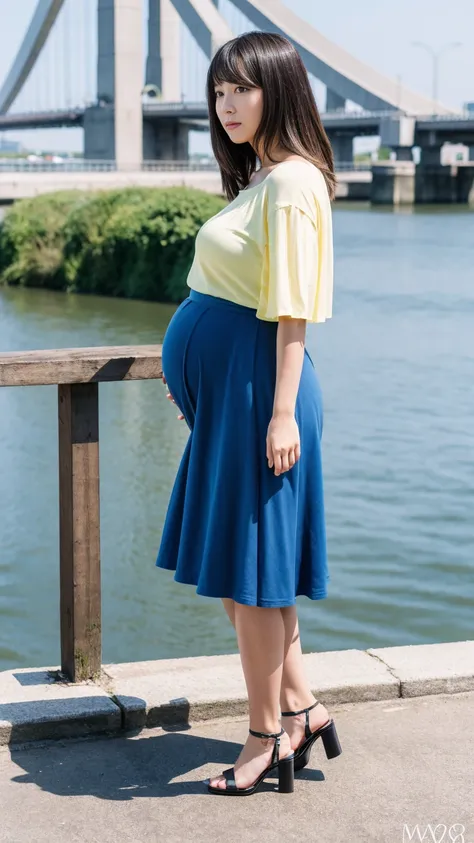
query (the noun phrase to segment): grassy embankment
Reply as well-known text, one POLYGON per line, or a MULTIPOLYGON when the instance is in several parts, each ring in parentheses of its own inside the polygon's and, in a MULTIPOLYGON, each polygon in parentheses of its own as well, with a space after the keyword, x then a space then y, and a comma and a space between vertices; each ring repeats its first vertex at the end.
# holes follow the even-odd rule
POLYGON ((203 223, 227 204, 224 198, 195 189, 176 187, 172 188, 131 188, 93 193, 74 191, 49 194, 17 202, 8 210, 0 224, 0 283, 84 293, 178 303, 187 296, 186 277, 193 258, 196 233, 203 223))

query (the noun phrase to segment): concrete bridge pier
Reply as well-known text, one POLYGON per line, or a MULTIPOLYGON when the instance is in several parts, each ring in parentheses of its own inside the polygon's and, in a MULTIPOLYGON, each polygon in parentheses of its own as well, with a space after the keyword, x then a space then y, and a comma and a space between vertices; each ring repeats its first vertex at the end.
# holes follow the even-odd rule
POLYGON ((342 163, 353 162, 353 136, 345 133, 343 134, 336 134, 329 131, 327 132, 333 151, 336 165, 342 163))
POLYGON ((474 159, 472 165, 464 166, 459 165, 455 168, 458 170, 457 177, 457 201, 466 204, 474 205, 474 159))
POLYGON ((427 139, 429 143, 421 148, 420 162, 416 169, 416 181, 415 192, 416 202, 420 204, 452 203, 457 201, 456 180, 452 174, 452 168, 441 164, 441 144, 437 138, 429 135, 427 139))
POLYGON ((420 167, 434 167, 441 166, 441 149, 442 145, 439 141, 436 145, 425 146, 421 148, 420 163, 420 167))
POLYGON ((397 161, 413 161, 412 149, 414 144, 414 140, 416 124, 416 119, 395 113, 394 115, 383 118, 380 122, 380 132, 381 146, 389 148, 395 152, 397 161))
POLYGON ((441 149, 446 139, 440 131, 429 127, 425 132, 420 124, 416 134, 415 143, 421 147, 420 162, 416 170, 415 201, 420 204, 451 203, 474 203, 474 136, 473 132, 464 133, 453 131, 451 138, 452 142, 460 141, 470 146, 469 163, 461 163, 450 165, 442 165, 441 160, 441 149))
POLYGON ((90 160, 102 160, 113 161, 115 157, 115 110, 113 105, 104 105, 98 106, 93 106, 86 109, 84 115, 84 158, 90 160))
POLYGON ((372 170, 371 203, 376 204, 387 204, 391 205, 410 204, 415 203, 415 168, 412 151, 416 123, 415 118, 410 117, 394 112, 393 116, 387 116, 380 121, 380 131, 381 145, 395 151, 396 161, 374 162, 372 170))
POLYGON ((148 120, 144 121, 143 130, 143 160, 178 160, 185 161, 189 159, 189 126, 174 117, 156 122, 148 120))
POLYGON ((86 110, 84 117, 84 150, 86 158, 115 160, 118 168, 140 167, 142 160, 142 126, 143 122, 141 96, 143 85, 142 9, 142 0, 98 0, 98 28, 97 105, 86 110))
POLYGON ((413 160, 413 149, 415 126, 415 119, 394 113, 394 115, 381 120, 380 129, 381 145, 388 148, 395 153, 396 160, 384 162, 380 165, 375 164, 372 169, 373 175, 371 193, 371 200, 373 204, 413 204, 415 200, 415 166, 413 160))
POLYGON ((417 204, 474 204, 474 162, 470 165, 463 164, 443 165, 438 161, 432 161, 429 155, 427 161, 422 159, 416 169, 415 188, 415 200, 417 204))
POLYGON ((417 166, 411 161, 374 162, 372 169, 371 200, 372 204, 400 205, 405 204, 474 204, 474 164, 442 165, 437 153, 433 150, 417 166))
MULTIPOLYGON (((143 120, 143 147, 139 162, 131 160, 122 160, 122 166, 128 168, 133 165, 139 170, 142 160, 189 160, 189 126, 174 118, 154 122, 149 120, 143 120)), ((115 110, 113 106, 94 106, 87 109, 84 116, 84 157, 89 160, 115 160, 115 110)))
POLYGON ((405 146, 394 146, 391 151, 395 152, 397 162, 398 161, 413 161, 413 151, 411 147, 405 146))
POLYGON ((375 205, 412 205, 415 201, 415 165, 413 161, 392 161, 374 162, 372 166, 371 203, 375 205))

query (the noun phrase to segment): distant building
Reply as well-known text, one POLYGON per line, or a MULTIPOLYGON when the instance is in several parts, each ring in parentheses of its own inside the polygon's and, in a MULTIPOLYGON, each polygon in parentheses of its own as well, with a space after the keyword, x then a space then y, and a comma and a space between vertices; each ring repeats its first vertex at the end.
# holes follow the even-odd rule
POLYGON ((459 143, 455 144, 449 143, 445 143, 441 149, 441 164, 446 165, 455 164, 459 162, 465 162, 469 161, 469 148, 463 144, 459 143))
POLYGON ((474 114, 474 100, 473 102, 469 102, 465 103, 464 108, 469 114, 474 114))
POLYGON ((21 152, 22 146, 20 142, 5 139, 0 136, 0 151, 7 152, 21 152))

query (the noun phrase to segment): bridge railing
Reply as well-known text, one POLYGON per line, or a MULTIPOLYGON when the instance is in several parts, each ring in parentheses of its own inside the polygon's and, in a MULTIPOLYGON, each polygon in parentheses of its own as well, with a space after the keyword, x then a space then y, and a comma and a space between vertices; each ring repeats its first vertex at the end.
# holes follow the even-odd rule
POLYGON ((25 172, 29 173, 36 172, 62 172, 95 171, 116 171, 116 165, 115 161, 100 160, 100 161, 76 159, 68 159, 61 161, 42 160, 34 161, 30 161, 22 159, 5 159, 0 161, 0 172, 25 172))
MULTIPOLYGON (((393 109, 368 110, 360 109, 354 110, 336 109, 328 111, 320 111, 321 119, 326 120, 362 120, 366 119, 377 120, 387 117, 395 118, 405 116, 413 117, 417 120, 438 120, 442 121, 474 119, 474 113, 468 109, 464 109, 454 112, 438 114, 419 114, 393 108, 393 109)), ((143 112, 157 113, 169 111, 177 112, 196 111, 208 112, 207 102, 203 101, 189 101, 167 102, 151 99, 143 99, 143 112)))
POLYGON ((465 111, 449 114, 420 115, 416 117, 417 121, 422 122, 440 122, 444 123, 449 122, 470 122, 474 123, 474 111, 470 110, 463 110, 465 111))
MULTIPOLYGON (((32 161, 18 159, 0 160, 0 172, 26 172, 30 173, 45 172, 105 172, 117 170, 116 161, 110 160, 66 159, 62 161, 51 161, 46 160, 32 161)), ((156 161, 144 161, 139 169, 143 171, 207 171, 218 172, 217 162, 200 162, 185 160, 158 160, 156 161)), ((138 170, 135 166, 129 169, 138 170)), ((125 169, 121 166, 121 170, 125 169)))
MULTIPOLYGON (((112 160, 101 160, 67 159, 60 161, 49 161, 45 160, 31 161, 20 159, 0 159, 0 173, 19 172, 35 173, 42 172, 100 172, 117 171, 116 162, 112 160)), ((159 171, 163 172, 178 171, 185 171, 220 172, 216 161, 171 160, 149 160, 142 163, 141 170, 145 172, 159 171)), ((366 161, 346 162, 336 162, 336 171, 371 170, 371 163, 366 161)))
POLYGON ((339 172, 367 171, 371 171, 372 167, 372 161, 349 161, 345 162, 337 161, 335 164, 335 169, 336 173, 339 172))
MULTIPOLYGON (((425 113, 421 114, 393 108, 393 109, 368 110, 360 109, 354 110, 336 109, 329 111, 319 111, 323 121, 348 121, 363 122, 368 120, 375 123, 386 117, 393 118, 408 116, 418 121, 472 121, 474 117, 474 112, 468 108, 446 113, 425 113)), ((72 124, 82 121, 86 109, 92 106, 97 106, 97 103, 86 103, 73 106, 53 109, 39 109, 28 111, 17 111, 11 108, 8 112, 0 114, 0 128, 4 122, 8 127, 9 121, 13 120, 18 124, 30 124, 33 117, 37 118, 39 123, 48 122, 58 123, 62 120, 72 124)), ((162 113, 169 113, 179 115, 188 113, 199 114, 199 120, 206 120, 208 116, 208 107, 206 101, 189 101, 167 102, 147 99, 142 99, 142 109, 144 114, 155 115, 162 113)))
POLYGON ((60 547, 60 620, 61 670, 72 681, 91 679, 100 675, 102 658, 99 491, 99 383, 104 382, 162 378, 162 345, 142 346, 103 347, 19 352, 0 354, 0 387, 58 385, 59 507, 60 547))

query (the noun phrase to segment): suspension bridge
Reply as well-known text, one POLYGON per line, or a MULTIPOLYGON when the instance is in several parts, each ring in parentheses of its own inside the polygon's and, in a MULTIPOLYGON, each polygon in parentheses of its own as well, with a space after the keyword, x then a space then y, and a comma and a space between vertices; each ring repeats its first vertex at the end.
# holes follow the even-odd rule
POLYGON ((289 37, 303 58, 334 152, 337 168, 344 171, 353 161, 353 141, 360 136, 380 136, 382 144, 393 150, 395 160, 413 165, 413 147, 421 148, 421 165, 439 167, 444 142, 463 143, 469 148, 468 159, 474 163, 474 114, 456 112, 401 85, 399 80, 388 78, 327 39, 280 0, 80 0, 38 0, 32 18, 25 21, 25 34, 4 80, 0 82, 0 131, 42 128, 82 128, 85 161, 110 163, 116 170, 139 171, 149 162, 189 162, 190 132, 209 132, 208 109, 205 99, 205 81, 209 62, 219 46, 242 32, 261 29, 289 37))

